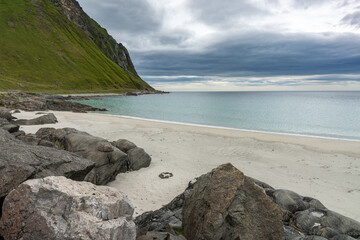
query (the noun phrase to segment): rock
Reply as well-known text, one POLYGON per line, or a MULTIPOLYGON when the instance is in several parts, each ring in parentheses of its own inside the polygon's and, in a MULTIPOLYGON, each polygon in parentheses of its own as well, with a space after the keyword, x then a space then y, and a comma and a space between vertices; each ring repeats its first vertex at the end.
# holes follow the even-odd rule
POLYGON ((137 96, 139 95, 135 92, 127 92, 126 91, 125 96, 137 96))
POLYGON ((325 206, 321 204, 318 200, 310 198, 305 198, 296 193, 292 191, 280 189, 277 190, 269 191, 267 191, 267 192, 279 206, 286 210, 291 211, 289 212, 294 213, 298 211, 302 211, 310 208, 323 209, 325 209, 325 206))
POLYGON ((304 211, 300 211, 295 214, 294 225, 307 235, 315 235, 320 236, 331 239, 335 237, 340 238, 341 235, 346 235, 355 239, 360 237, 360 223, 352 219, 348 218, 330 210, 326 209, 313 209, 309 209, 304 211))
POLYGON ((138 236, 145 235, 149 231, 157 231, 166 232, 170 230, 168 228, 180 229, 180 226, 182 226, 182 209, 184 202, 185 196, 190 194, 195 182, 190 182, 186 190, 173 199, 170 203, 155 211, 146 212, 136 218, 135 221, 137 228, 138 236))
POLYGON ((259 239, 278 240, 283 237, 282 210, 267 196, 263 190, 241 172, 230 164, 225 164, 200 177, 195 184, 193 189, 185 199, 182 214, 182 219, 185 236, 188 240, 209 239, 207 240, 234 239, 258 240, 259 239))
POLYGON ((127 155, 114 146, 105 139, 93 136, 85 132, 83 132, 70 128, 59 129, 47 128, 38 129, 36 136, 41 139, 52 142, 57 148, 63 149, 74 153, 82 157, 89 159, 95 163, 95 167, 88 175, 85 179, 86 180, 98 185, 104 185, 115 179, 116 175, 122 172, 126 172, 128 169, 128 162, 127 155))
POLYGON ((10 133, 15 133, 15 132, 19 131, 19 125, 12 124, 8 124, 3 126, 2 127, 2 128, 10 133))
POLYGON ((48 110, 61 111, 72 111, 76 112, 97 111, 106 111, 106 109, 102 109, 96 108, 86 105, 74 102, 70 102, 71 99, 56 95, 36 94, 32 93, 14 92, 13 93, 1 94, 0 105, 4 106, 8 108, 15 108, 27 111, 44 111, 48 110))
POLYGON ((145 235, 143 235, 137 238, 136 240, 186 240, 185 237, 184 237, 180 235, 176 235, 166 232, 147 232, 147 234, 145 235))
POLYGON ((30 146, 14 138, 11 134, 0 128, 0 202, 13 189, 23 182, 29 179, 46 177, 47 176, 64 176, 76 180, 84 180, 85 176, 91 171, 94 166, 93 162, 66 151, 38 146, 30 146))
POLYGON ((21 125, 35 125, 50 124, 54 124, 58 122, 57 119, 53 113, 49 113, 49 114, 44 115, 34 119, 21 119, 13 122, 16 124, 21 125))
POLYGON ((173 174, 169 172, 163 172, 159 174, 159 177, 162 179, 166 179, 174 176, 173 175, 173 174))
POLYGON ((118 140, 113 142, 112 144, 119 149, 125 153, 126 153, 130 150, 137 147, 134 143, 125 139, 120 139, 118 140))
POLYGON ((151 162, 151 158, 144 150, 144 149, 137 147, 132 149, 127 152, 128 155, 129 167, 130 170, 138 170, 142 168, 147 167, 149 166, 151 162))
POLYGON ((41 179, 28 180, 20 185, 7 196, 4 202, 4 207, 3 214, 0 225, 0 231, 4 238, 9 240, 16 239, 35 239, 39 240, 46 239, 62 240, 79 239, 118 239, 135 240, 136 234, 136 228, 134 222, 132 221, 133 207, 125 195, 112 188, 103 186, 96 186, 87 182, 79 182, 73 181, 64 177, 56 177, 52 176, 41 179))
POLYGON ((7 120, 7 121, 11 121, 13 118, 11 112, 11 110, 3 107, 0 107, 0 118, 3 118, 7 120))

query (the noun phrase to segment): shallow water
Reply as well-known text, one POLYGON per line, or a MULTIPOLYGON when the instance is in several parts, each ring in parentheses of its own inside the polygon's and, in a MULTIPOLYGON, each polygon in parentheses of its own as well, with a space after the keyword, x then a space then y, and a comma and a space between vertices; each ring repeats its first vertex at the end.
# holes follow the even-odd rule
POLYGON ((119 97, 107 97, 78 101, 96 107, 107 108, 109 111, 103 113, 159 120, 208 125, 260 131, 317 136, 360 140, 360 92, 341 92, 333 91, 331 92, 176 92, 168 94, 119 97))

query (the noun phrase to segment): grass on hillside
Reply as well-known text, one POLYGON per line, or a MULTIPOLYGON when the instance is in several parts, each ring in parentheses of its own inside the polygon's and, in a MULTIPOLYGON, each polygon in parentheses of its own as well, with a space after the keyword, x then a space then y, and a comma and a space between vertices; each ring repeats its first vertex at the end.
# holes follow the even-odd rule
POLYGON ((47 0, 0 0, 0 90, 18 89, 23 91, 46 92, 96 92, 108 90, 137 89, 152 89, 149 85, 136 76, 127 72, 105 56, 83 31, 70 21, 54 6, 47 0))

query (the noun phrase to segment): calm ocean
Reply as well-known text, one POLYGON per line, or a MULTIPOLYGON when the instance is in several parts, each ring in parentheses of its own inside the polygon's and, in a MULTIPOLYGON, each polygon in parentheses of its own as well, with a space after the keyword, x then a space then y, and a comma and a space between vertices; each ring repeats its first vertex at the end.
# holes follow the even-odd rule
POLYGON ((169 94, 122 97, 107 97, 82 101, 77 101, 96 107, 108 108, 108 112, 103 113, 150 119, 206 125, 251 130, 282 133, 360 140, 360 92, 338 92, 333 92, 174 92, 169 94))

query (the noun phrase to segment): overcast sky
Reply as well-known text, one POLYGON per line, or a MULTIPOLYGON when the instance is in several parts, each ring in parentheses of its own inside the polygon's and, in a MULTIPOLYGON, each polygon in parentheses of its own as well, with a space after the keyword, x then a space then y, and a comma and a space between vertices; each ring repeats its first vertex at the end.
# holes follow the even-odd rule
POLYGON ((85 11, 100 24, 117 40, 125 45, 129 51, 139 75, 154 87, 161 90, 318 90, 360 90, 360 0, 354 0, 101 0, 78 0, 85 11))

